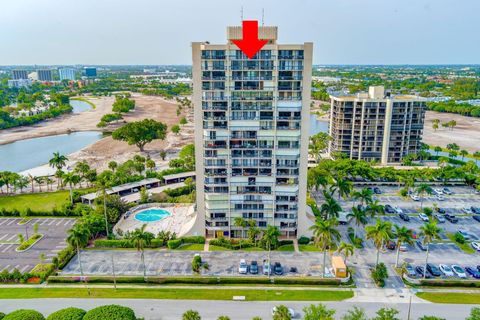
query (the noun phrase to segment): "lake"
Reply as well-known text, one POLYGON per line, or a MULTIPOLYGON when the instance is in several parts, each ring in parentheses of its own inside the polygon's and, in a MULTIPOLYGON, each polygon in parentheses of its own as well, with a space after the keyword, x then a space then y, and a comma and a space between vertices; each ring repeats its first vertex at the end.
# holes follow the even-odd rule
POLYGON ((73 113, 79 113, 93 109, 92 108, 92 106, 88 103, 84 101, 78 100, 70 100, 70 104, 73 108, 73 113))
POLYGON ((329 125, 328 121, 320 120, 318 120, 316 115, 314 114, 310 114, 310 136, 314 135, 320 132, 324 132, 328 133, 328 125, 329 125))
POLYGON ((51 158, 54 152, 59 152, 64 155, 68 155, 81 149, 101 139, 103 133, 94 131, 87 131, 85 132, 78 132, 67 134, 58 135, 22 140, 0 146, 0 171, 7 171, 20 172, 47 163, 51 158))

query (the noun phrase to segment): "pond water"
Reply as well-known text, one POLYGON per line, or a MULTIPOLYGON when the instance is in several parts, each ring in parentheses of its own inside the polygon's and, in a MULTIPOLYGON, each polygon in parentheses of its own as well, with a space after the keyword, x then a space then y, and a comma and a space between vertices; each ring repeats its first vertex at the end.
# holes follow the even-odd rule
POLYGON ((328 121, 322 120, 318 120, 316 115, 314 114, 310 114, 310 134, 311 136, 316 134, 320 132, 327 132, 328 134, 328 125, 329 125, 328 121))
POLYGON ((0 146, 0 171, 8 171, 19 172, 41 165, 46 164, 51 158, 54 152, 59 152, 64 155, 68 155, 81 149, 101 139, 103 133, 94 131, 88 131, 84 132, 78 132, 67 134, 58 135, 22 140, 0 146))
POLYGON ((70 104, 73 108, 73 113, 79 113, 93 109, 92 108, 92 106, 88 103, 84 101, 78 100, 70 100, 70 104))

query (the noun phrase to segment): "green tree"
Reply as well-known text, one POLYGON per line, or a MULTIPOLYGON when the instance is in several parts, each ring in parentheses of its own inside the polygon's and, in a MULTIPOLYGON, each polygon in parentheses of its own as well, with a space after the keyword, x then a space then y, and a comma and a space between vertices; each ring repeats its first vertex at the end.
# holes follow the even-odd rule
POLYGON ((159 139, 163 140, 166 135, 167 126, 165 124, 156 121, 152 119, 145 119, 143 120, 129 123, 115 130, 112 135, 112 139, 126 141, 130 145, 135 145, 141 150, 139 151, 144 151, 144 146, 154 140, 159 139))
POLYGON ((141 254, 141 260, 143 267, 143 273, 144 279, 146 276, 146 266, 144 256, 144 251, 146 246, 150 245, 152 240, 154 237, 152 233, 148 232, 145 231, 147 225, 143 224, 141 228, 137 228, 132 234, 130 238, 134 246, 141 254))
MULTIPOLYGON (((68 160, 67 156, 62 155, 58 152, 54 152, 52 157, 49 161, 49 166, 56 169, 58 173, 59 172, 60 172, 65 165, 68 160)), ((58 176, 56 175, 58 182, 57 188, 60 188, 61 180, 61 176, 59 173, 58 176)), ((63 176, 63 171, 62 174, 63 176)))
POLYGON ((146 166, 149 170, 153 171, 154 168, 155 170, 156 165, 155 161, 151 159, 148 159, 146 162, 146 166))
POLYGON ((424 198, 426 194, 432 194, 433 190, 432 189, 428 184, 424 183, 421 183, 417 186, 416 191, 420 196, 421 204, 421 208, 423 208, 423 204, 424 198))
POLYGON ((161 150, 159 156, 160 154, 161 159, 164 161, 166 157, 167 154, 165 150, 161 150))
MULTIPOLYGON (((439 237, 441 230, 442 229, 438 228, 436 222, 431 222, 433 223, 426 223, 421 227, 420 228, 420 234, 423 238, 423 244, 426 245, 426 256, 424 270, 428 270, 426 268, 428 263, 429 251, 429 246, 432 241, 439 238, 439 237)), ((424 272, 424 280, 426 276, 426 272, 424 272)))
POLYGON ((443 150, 442 147, 438 146, 436 146, 435 145, 434 150, 436 154, 437 157, 440 151, 441 152, 443 150))
POLYGON ((467 156, 469 154, 467 150, 462 149, 461 151, 460 149, 460 155, 462 156, 461 160, 464 161, 465 156, 467 156))
POLYGON ((201 320, 201 317, 198 311, 192 310, 187 310, 182 316, 182 320, 201 320))
POLYGON ((179 155, 179 159, 183 162, 184 166, 186 169, 191 171, 195 170, 195 149, 194 144, 190 144, 185 146, 180 150, 179 155))
POLYGON ((353 188, 352 182, 343 178, 337 178, 335 186, 336 186, 339 198, 339 201, 341 197, 345 199, 351 192, 351 191, 353 188))
POLYGON ((180 121, 180 124, 183 125, 187 124, 187 119, 184 117, 182 117, 180 121))
MULTIPOLYGON (((81 251, 80 249, 86 246, 88 242, 90 235, 89 230, 85 226, 81 224, 76 224, 72 229, 68 230, 68 235, 66 241, 70 246, 76 249, 77 253, 80 272, 82 278, 84 278, 81 257, 81 251)), ((86 279, 85 284, 86 286, 86 279)))
POLYGON ((231 320, 230 317, 226 316, 222 316, 224 315, 220 316, 216 319, 219 320, 231 320))
POLYGON ((62 179, 63 181, 63 185, 64 185, 68 184, 70 193, 70 200, 72 205, 73 203, 73 188, 79 183, 81 179, 79 175, 78 175, 73 172, 65 173, 62 179))
POLYGON ((366 234, 366 238, 372 240, 377 250, 376 259, 376 266, 378 266, 379 261, 379 257, 380 251, 386 241, 390 240, 393 236, 392 231, 392 223, 387 221, 383 221, 377 218, 375 225, 370 225, 365 227, 366 234))
POLYGON ((118 165, 116 161, 110 161, 108 164, 108 168, 113 172, 115 172, 116 168, 117 170, 118 165))
POLYGON ((465 319, 466 320, 480 320, 480 309, 479 307, 475 307, 471 309, 470 316, 465 319))
POLYGON ((289 309, 284 305, 279 305, 278 307, 277 305, 273 313, 273 320, 290 320, 292 319, 289 309))
POLYGON ((374 200, 376 201, 372 201, 365 209, 367 214, 371 214, 370 215, 372 218, 377 215, 384 214, 384 206, 380 204, 378 200, 374 200))
POLYGON ((244 230, 247 226, 247 221, 241 217, 235 217, 234 220, 234 226, 241 229, 241 238, 244 238, 244 230))
POLYGON ((353 309, 347 311, 347 313, 340 319, 345 320, 368 320, 364 309, 358 307, 354 307, 353 309))
POLYGON ((149 196, 146 188, 144 187, 143 186, 140 190, 140 197, 139 201, 141 204, 148 203, 149 201, 149 196))
POLYGON ((355 206, 353 206, 351 212, 347 214, 347 218, 354 221, 355 226, 354 233, 354 238, 356 238, 357 230, 361 225, 366 225, 368 222, 367 216, 365 211, 355 206))
POLYGON ((112 181, 113 173, 110 171, 105 171, 98 175, 95 182, 96 190, 97 188, 97 193, 101 194, 103 198, 103 210, 105 221, 105 229, 107 237, 109 236, 109 230, 107 212, 107 207, 106 203, 107 191, 112 185, 112 181))
POLYGON ((180 131, 180 126, 178 125, 173 125, 171 129, 172 133, 175 133, 173 134, 178 135, 180 131))
POLYGON ((397 316, 399 313, 399 311, 393 308, 381 308, 376 312, 376 316, 371 320, 400 320, 397 316))
POLYGON ((373 193, 370 189, 366 188, 362 188, 361 191, 356 191, 352 193, 352 199, 356 200, 360 200, 360 204, 363 205, 372 202, 372 197, 373 193))
POLYGON ((345 241, 341 241, 339 245, 337 250, 339 253, 344 255, 345 259, 345 263, 347 266, 347 259, 354 254, 355 250, 355 246, 353 244, 344 242, 345 241))
POLYGON ((329 219, 333 217, 338 218, 339 214, 342 210, 341 206, 338 203, 332 196, 328 195, 328 193, 324 192, 325 198, 325 200, 320 207, 320 213, 326 218, 324 219, 329 219))
POLYGON ((318 304, 316 305, 312 304, 303 308, 304 315, 303 319, 306 320, 335 320, 334 316, 336 311, 333 309, 327 309, 327 307, 323 304, 318 304))
POLYGON ((326 257, 327 249, 332 247, 334 244, 334 242, 339 240, 341 236, 339 232, 336 228, 338 222, 335 218, 331 218, 327 220, 324 220, 320 218, 317 218, 314 225, 309 228, 312 232, 314 236, 314 243, 316 247, 320 249, 323 253, 322 277, 326 276, 325 275, 326 257))
POLYGON ((398 266, 400 251, 400 246, 403 244, 409 244, 409 245, 413 244, 413 231, 410 229, 404 226, 399 226, 395 224, 394 226, 395 230, 394 235, 396 238, 396 253, 395 268, 399 267, 398 266))

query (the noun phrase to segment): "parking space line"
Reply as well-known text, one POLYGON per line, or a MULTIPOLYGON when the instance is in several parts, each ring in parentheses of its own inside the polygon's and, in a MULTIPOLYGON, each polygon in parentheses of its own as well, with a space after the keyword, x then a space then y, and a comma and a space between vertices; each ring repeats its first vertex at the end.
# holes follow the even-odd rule
POLYGON ((17 235, 13 235, 9 238, 5 240, 7 241, 10 241, 18 237, 17 235))
POLYGON ((8 219, 0 219, 0 225, 2 225, 10 220, 11 219, 6 218, 8 219))
POLYGON ((12 244, 8 245, 7 246, 4 250, 1 251, 4 253, 10 249, 8 248, 10 248, 14 245, 12 244))
POLYGON ((11 220, 6 224, 8 226, 15 222, 17 220, 15 219, 11 220))
POLYGON ((53 220, 47 225, 53 225, 51 224, 55 223, 55 219, 51 219, 53 220))
POLYGON ((63 219, 59 219, 59 220, 56 225, 57 226, 58 226, 65 220, 63 219))
POLYGON ((4 239, 4 238, 8 236, 8 234, 3 235, 1 238, 0 236, 0 241, 4 239))
POLYGON ((2 271, 5 270, 9 270, 10 265, 5 265, 7 266, 3 267, 2 271))
POLYGON ((26 270, 30 268, 30 265, 28 265, 24 266, 24 267, 20 269, 20 272, 24 273, 26 270))

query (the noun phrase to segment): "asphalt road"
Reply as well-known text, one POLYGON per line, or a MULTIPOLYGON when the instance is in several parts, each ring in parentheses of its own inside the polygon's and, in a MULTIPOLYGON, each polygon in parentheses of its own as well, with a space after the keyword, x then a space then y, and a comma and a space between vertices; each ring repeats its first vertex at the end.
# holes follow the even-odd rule
MULTIPOLYGON (((251 302, 176 300, 120 299, 18 299, 16 300, 1 300, 0 311, 7 313, 17 309, 26 307, 37 310, 46 315, 62 308, 73 306, 88 310, 97 306, 108 304, 120 304, 133 308, 138 317, 143 317, 147 320, 180 320, 183 312, 189 309, 198 310, 203 320, 215 320, 221 315, 227 315, 233 320, 249 320, 258 315, 264 320, 271 319, 271 310, 273 306, 283 304, 279 302, 251 302)), ((417 319, 424 315, 433 315, 450 320, 464 319, 468 316, 473 305, 418 303, 413 303, 411 310, 411 319, 417 319)), ((324 303, 329 307, 337 310, 336 316, 339 320, 343 314, 354 306, 364 308, 368 315, 373 316, 378 309, 384 307, 391 307, 400 310, 399 319, 407 319, 408 303, 399 303, 351 302, 343 301, 341 302, 330 302, 324 303)), ((310 302, 283 302, 289 307, 300 313, 304 306, 311 304, 310 302)), ((297 320, 302 318, 298 315, 297 320)))

